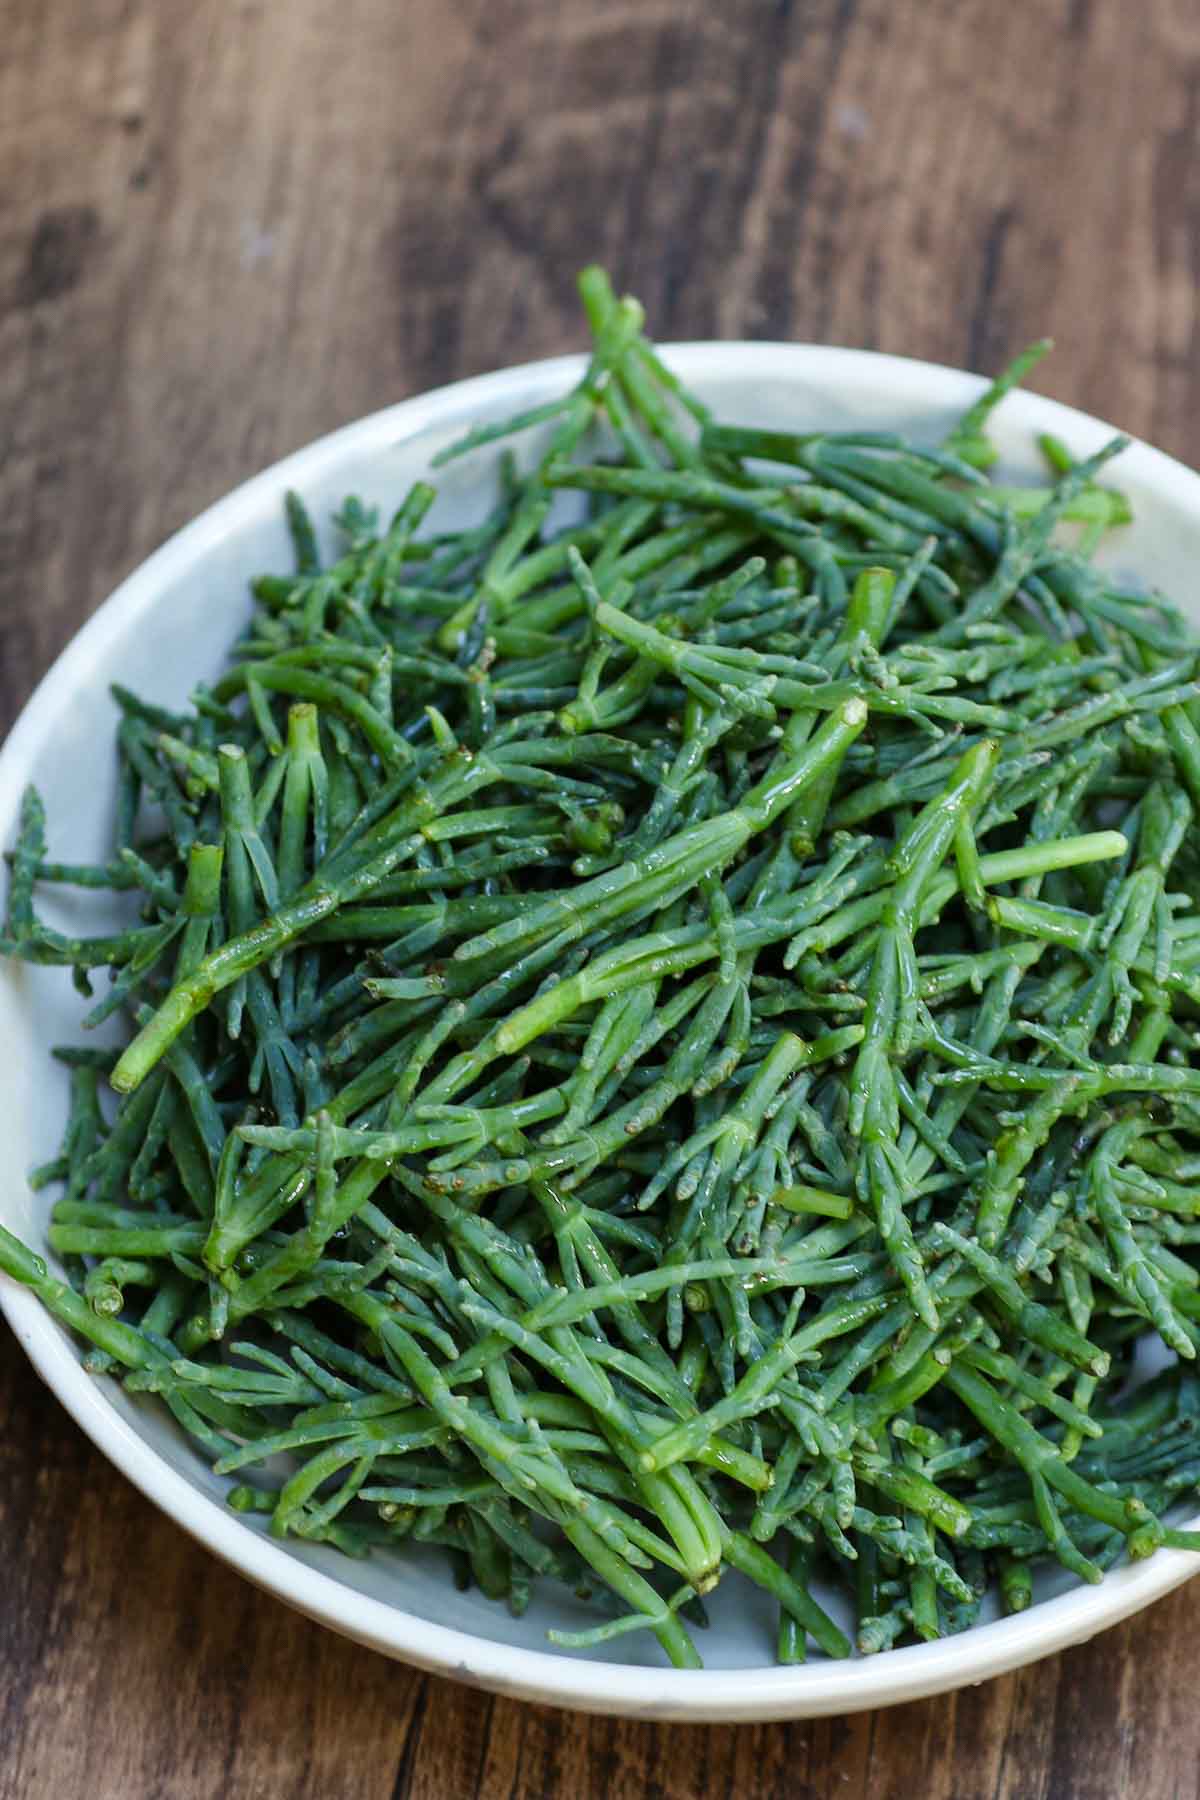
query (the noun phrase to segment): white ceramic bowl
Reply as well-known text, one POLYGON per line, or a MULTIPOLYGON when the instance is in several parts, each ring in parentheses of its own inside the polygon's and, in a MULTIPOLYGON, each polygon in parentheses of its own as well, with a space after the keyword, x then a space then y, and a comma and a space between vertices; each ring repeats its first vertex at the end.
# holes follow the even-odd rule
MULTIPOLYGON (((1081 1641, 1159 1597, 1200 1568, 1198 1558, 1171 1550, 1111 1572, 1098 1587, 1075 1586, 1053 1570, 1039 1578, 1037 1603, 1023 1615, 989 1621, 958 1637, 855 1660, 775 1667, 771 1608, 757 1591, 730 1577, 712 1598, 713 1629, 701 1634, 702 1673, 665 1668, 649 1633, 586 1655, 553 1651, 544 1635, 547 1625, 581 1623, 569 1600, 541 1594, 522 1621, 474 1593, 457 1593, 441 1554, 409 1549, 355 1563, 324 1547, 283 1545, 223 1504, 224 1487, 161 1410, 83 1372, 78 1348, 28 1293, 0 1277, 0 1304, 40 1375, 102 1451, 171 1518, 250 1579, 313 1618, 391 1656, 507 1694, 595 1711, 698 1722, 802 1717, 871 1708, 979 1681, 1081 1641)), ((112 678, 168 704, 182 701, 197 677, 214 674, 247 609, 246 580, 253 573, 290 566, 281 503, 286 487, 298 488, 322 521, 349 491, 386 506, 428 468, 430 456, 472 424, 505 416, 561 393, 580 373, 580 359, 562 358, 475 379, 387 408, 302 450, 244 485, 170 540, 125 582, 79 633, 36 690, 0 754, 0 846, 12 843, 21 789, 35 779, 48 803, 52 855, 104 855, 114 794, 112 678)), ((752 342, 678 346, 667 358, 724 420, 799 428, 894 427, 935 438, 980 391, 977 377, 939 367, 872 353, 752 342)), ((0 974, 0 1034, 5 1067, 0 1093, 0 1222, 38 1246, 49 1197, 30 1194, 24 1172, 58 1146, 66 1076, 47 1056, 52 1043, 77 1040, 80 1003, 64 973, 9 965, 0 974)), ((1164 455, 1137 444, 1120 460, 1118 478, 1133 500, 1137 519, 1109 556, 1200 616, 1200 478, 1164 455)), ((1014 394, 1000 409, 993 428, 1007 463, 1032 468, 1034 434, 1053 430, 1079 452, 1092 452, 1111 434, 1109 426, 1039 397, 1014 394)), ((443 470, 435 522, 465 522, 485 508, 495 464, 486 450, 443 470)), ((56 903, 62 919, 94 930, 95 907, 84 896, 56 903)))

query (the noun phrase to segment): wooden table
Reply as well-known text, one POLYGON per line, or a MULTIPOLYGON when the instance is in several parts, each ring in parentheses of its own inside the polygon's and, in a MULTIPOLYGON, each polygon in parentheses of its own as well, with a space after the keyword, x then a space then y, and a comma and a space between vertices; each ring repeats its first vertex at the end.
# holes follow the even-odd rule
MULTIPOLYGON (((0 579, 5 723, 81 620, 165 535, 250 472, 361 412, 448 379, 579 344, 573 272, 594 257, 643 298, 659 337, 786 336, 876 347, 988 370, 1047 330, 1062 343, 1039 383, 1193 461, 1200 461, 1200 12, 1191 0, 607 0, 286 0, 0 0, 0 579)), ((1187 1589, 1090 1645, 981 1689, 872 1716, 759 1728, 659 1728, 533 1709, 414 1674, 313 1627, 224 1570, 152 1509, 83 1441, 6 1337, 0 1347, 0 1794, 4 1800, 421 1797, 735 1796, 1174 1800, 1197 1792, 1200 1727, 1193 1654, 1200 1588, 1187 1589)))

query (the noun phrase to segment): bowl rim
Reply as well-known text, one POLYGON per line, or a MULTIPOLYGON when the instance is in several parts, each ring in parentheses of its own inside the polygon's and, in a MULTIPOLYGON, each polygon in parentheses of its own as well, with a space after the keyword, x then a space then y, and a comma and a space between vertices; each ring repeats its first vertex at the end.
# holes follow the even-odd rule
MULTIPOLYGON (((447 1627, 364 1594, 298 1559, 197 1488, 133 1430, 108 1398, 105 1384, 84 1373, 76 1346, 30 1291, 0 1275, 0 1308, 37 1372, 100 1451, 169 1518, 255 1584, 323 1625, 405 1662, 509 1697, 636 1718, 701 1722, 789 1719, 865 1710, 974 1684, 1085 1640, 1160 1597, 1200 1569, 1200 1555, 1170 1548, 1110 1571, 1099 1586, 1074 1588, 1015 1616, 977 1626, 957 1636, 846 1662, 823 1661, 791 1667, 686 1671, 532 1650, 447 1627)), ((68 643, 32 692, 0 751, 0 788, 23 782, 43 743, 45 723, 109 644, 152 608, 162 588, 216 547, 231 530, 279 500, 286 485, 300 487, 334 470, 346 452, 384 448, 454 426, 530 404, 528 390, 554 393, 578 377, 587 359, 574 353, 480 374, 401 401, 338 428, 277 461, 206 508, 125 577, 68 643)), ((685 379, 713 373, 761 375, 786 363, 794 378, 810 370, 852 392, 903 398, 905 394, 954 409, 967 406, 986 384, 982 378, 948 366, 867 350, 758 340, 662 345, 663 358, 685 379)), ((1095 417, 1022 389, 1006 400, 1006 413, 1034 431, 1092 435, 1113 430, 1095 417)), ((1144 482, 1200 516, 1200 474, 1135 439, 1131 452, 1144 482)))

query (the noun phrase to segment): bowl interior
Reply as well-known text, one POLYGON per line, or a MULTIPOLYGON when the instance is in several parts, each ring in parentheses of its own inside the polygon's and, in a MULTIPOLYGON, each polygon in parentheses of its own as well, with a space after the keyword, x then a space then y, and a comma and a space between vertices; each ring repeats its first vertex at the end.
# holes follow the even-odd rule
MULTIPOLYGON (((356 1564, 321 1546, 279 1545, 222 1506, 226 1488, 158 1407, 81 1374, 77 1349, 25 1294, 1 1283, 10 1318, 44 1376, 113 1459, 192 1531, 283 1597, 378 1647, 496 1685, 579 1704, 686 1715, 694 1703, 712 1717, 845 1709, 891 1697, 888 1682, 906 1692, 930 1691, 1025 1659, 1038 1634, 1016 1619, 978 1628, 956 1644, 897 1651, 869 1663, 777 1670, 773 1660, 774 1609, 758 1591, 730 1577, 711 1599, 712 1628, 700 1636, 706 1666, 722 1683, 666 1671, 648 1633, 627 1637, 584 1657, 550 1649, 545 1629, 592 1623, 569 1599, 543 1588, 522 1620, 471 1592, 456 1592, 442 1552, 402 1549, 356 1564)), ((168 705, 183 702, 196 679, 214 675, 248 611, 247 577, 291 566, 281 504, 285 487, 296 486, 322 524, 349 492, 387 512, 466 424, 503 416, 560 393, 579 366, 572 358, 472 382, 390 409, 316 444, 237 491, 173 540, 135 574, 71 645, 34 697, 0 757, 0 845, 12 842, 21 788, 36 780, 48 807, 51 855, 76 860, 105 855, 114 804, 113 679, 168 705)), ((979 389, 975 378, 893 358, 802 346, 682 346, 672 359, 721 419, 790 428, 895 427, 935 441, 979 389)), ((50 1196, 31 1194, 24 1174, 56 1150, 65 1106, 66 1073, 48 1058, 51 1045, 80 1040, 81 1003, 65 973, 6 964, 0 972, 0 1039, 7 1051, 0 1110, 6 1153, 0 1177, 0 1222, 39 1247, 50 1196)), ((1139 585, 1157 585, 1200 618, 1192 577, 1200 561, 1200 479, 1151 450, 1135 445, 1113 475, 1131 495, 1137 519, 1106 554, 1139 585)), ((1098 1590, 1052 1600, 1073 1584, 1052 1569, 1037 1578, 1043 1620, 1065 1606, 1056 1640, 1087 1634, 1190 1573, 1193 1559, 1163 1553, 1141 1569, 1117 1572, 1098 1590)), ((1016 395, 997 414, 995 436, 1013 470, 1033 470, 1035 432, 1055 429, 1080 453, 1098 448, 1109 428, 1035 397, 1016 395)), ((484 449, 442 471, 432 525, 468 523, 485 511, 494 493, 495 453, 484 449)), ((43 910, 63 928, 104 929, 94 898, 63 896, 43 910)), ((1053 1647, 1044 1630, 1033 1653, 1053 1647)))

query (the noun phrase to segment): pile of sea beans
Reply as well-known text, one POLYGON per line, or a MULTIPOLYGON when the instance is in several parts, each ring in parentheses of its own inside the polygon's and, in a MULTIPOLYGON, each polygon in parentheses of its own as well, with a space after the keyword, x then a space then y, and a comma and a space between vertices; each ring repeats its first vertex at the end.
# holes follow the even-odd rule
POLYGON ((233 1486, 230 1505, 352 1554, 410 1539, 519 1613, 537 1580, 561 1583, 597 1608, 592 1630, 550 1634, 572 1648, 648 1628, 677 1666, 695 1666, 704 1595, 732 1568, 778 1600, 780 1659, 852 1650, 818 1596, 843 1591, 861 1652, 969 1627, 990 1590, 1012 1612, 1029 1605, 1039 1557, 1095 1582, 1116 1558, 1200 1541, 1162 1521, 1200 1485, 1200 1059, 1200 694, 1197 644, 1167 604, 1111 582, 1091 556, 1129 509, 1097 475, 1120 441, 1085 461, 1047 438, 1045 485, 992 485, 987 415, 1037 351, 993 385, 941 446, 865 431, 792 435, 714 422, 645 341, 640 308, 591 269, 580 280, 595 345, 580 383, 560 400, 453 447, 499 463, 497 504, 477 527, 420 535, 434 489, 419 483, 388 523, 351 498, 327 567, 302 502, 289 496, 296 572, 262 577, 227 672, 178 715, 119 688, 117 844, 105 866, 49 862, 39 797, 29 792, 14 852, 3 951, 112 980, 84 1024, 119 1014, 131 1028, 125 1050, 62 1049, 72 1088, 63 1152, 33 1180, 56 1188, 47 1236, 67 1279, 3 1233, 0 1263, 91 1344, 89 1366, 161 1401, 233 1486), (133 922, 117 935, 69 939, 39 920, 34 896, 49 883, 128 891, 133 922), (1153 1339, 1164 1372, 1138 1379, 1153 1339))

